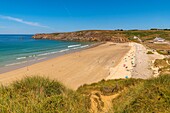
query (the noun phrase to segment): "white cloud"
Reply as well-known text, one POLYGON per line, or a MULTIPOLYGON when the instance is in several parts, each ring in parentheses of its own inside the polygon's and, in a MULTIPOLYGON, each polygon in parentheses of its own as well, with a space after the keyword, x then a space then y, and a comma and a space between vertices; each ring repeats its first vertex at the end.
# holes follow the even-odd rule
POLYGON ((9 16, 0 15, 0 18, 8 20, 14 21, 25 24, 32 26, 41 27, 48 28, 50 27, 46 26, 40 24, 36 22, 32 22, 26 21, 22 19, 9 16))

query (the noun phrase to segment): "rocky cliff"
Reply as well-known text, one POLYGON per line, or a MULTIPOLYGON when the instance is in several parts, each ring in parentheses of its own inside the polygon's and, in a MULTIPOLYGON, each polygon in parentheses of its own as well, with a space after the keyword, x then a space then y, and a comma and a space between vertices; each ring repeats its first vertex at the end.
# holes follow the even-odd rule
POLYGON ((124 34, 118 32, 112 31, 95 30, 90 30, 88 31, 79 31, 75 32, 59 33, 43 34, 37 34, 33 36, 33 38, 38 39, 42 39, 59 40, 76 41, 112 41, 118 43, 122 43, 127 42, 129 41, 124 34))

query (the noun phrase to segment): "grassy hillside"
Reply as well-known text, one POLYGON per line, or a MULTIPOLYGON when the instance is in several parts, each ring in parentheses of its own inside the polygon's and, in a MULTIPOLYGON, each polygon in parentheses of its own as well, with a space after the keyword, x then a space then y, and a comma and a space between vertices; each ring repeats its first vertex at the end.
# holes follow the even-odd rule
POLYGON ((103 81, 89 85, 85 85, 80 87, 77 91, 73 91, 66 88, 59 82, 50 80, 45 78, 37 77, 26 78, 21 81, 16 82, 6 87, 0 86, 0 112, 5 113, 9 112, 20 113, 24 112, 27 113, 39 112, 44 113, 48 112, 51 113, 85 113, 92 112, 92 108, 97 112, 106 111, 110 113, 114 112, 117 113, 138 113, 155 112, 155 113, 159 112, 170 113, 170 75, 164 75, 157 78, 147 80, 135 79, 115 80, 103 81), (93 106, 95 104, 96 108, 93 106), (110 103, 110 105, 106 105, 110 103))
POLYGON ((156 37, 161 37, 167 40, 170 40, 170 31, 160 30, 139 30, 135 31, 123 31, 122 33, 126 35, 127 38, 132 39, 134 35, 135 36, 138 36, 141 40, 145 41, 154 39, 156 37))
POLYGON ((60 33, 44 34, 37 34, 32 38, 39 39, 47 39, 62 40, 66 40, 83 41, 105 41, 122 42, 126 42, 129 40, 127 39, 135 41, 133 38, 135 36, 139 37, 142 41, 145 41, 154 39, 156 37, 161 37, 167 39, 165 40, 170 40, 170 30, 128 30, 122 31, 124 30, 83 30, 85 31, 68 32, 64 33, 60 33))
POLYGON ((155 113, 169 113, 170 111, 170 76, 165 75, 167 76, 162 76, 158 78, 147 80, 137 85, 127 89, 122 93, 121 92, 120 96, 112 101, 113 105, 113 107, 112 109, 117 113, 123 112, 126 113, 146 113, 150 112, 155 113))
POLYGON ((133 36, 137 36, 138 37, 145 43, 142 43, 148 47, 148 48, 152 49, 157 50, 158 53, 165 55, 170 55, 170 45, 168 44, 161 44, 149 43, 156 37, 160 37, 166 39, 166 41, 170 41, 170 31, 168 30, 147 30, 143 31, 124 31, 124 33, 128 39, 132 41, 137 41, 138 43, 138 40, 133 39, 133 36))

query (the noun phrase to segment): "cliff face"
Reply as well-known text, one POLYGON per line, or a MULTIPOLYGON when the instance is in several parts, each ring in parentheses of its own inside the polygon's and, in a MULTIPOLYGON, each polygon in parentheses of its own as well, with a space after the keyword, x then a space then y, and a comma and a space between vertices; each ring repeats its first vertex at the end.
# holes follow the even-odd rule
POLYGON ((100 31, 95 30, 93 31, 79 31, 75 32, 61 33, 44 34, 37 34, 33 36, 33 38, 38 39, 43 39, 58 40, 76 41, 111 41, 115 42, 120 43, 128 42, 128 38, 127 38, 122 34, 118 32, 110 31, 100 31))

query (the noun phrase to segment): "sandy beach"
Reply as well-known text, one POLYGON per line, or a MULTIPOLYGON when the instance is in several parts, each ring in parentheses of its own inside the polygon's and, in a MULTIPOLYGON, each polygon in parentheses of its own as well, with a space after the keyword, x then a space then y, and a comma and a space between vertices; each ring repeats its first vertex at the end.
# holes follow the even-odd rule
POLYGON ((121 61, 131 48, 128 43, 119 44, 115 44, 110 42, 105 43, 107 44, 103 44, 96 47, 80 51, 81 52, 72 53, 68 54, 55 58, 35 64, 32 65, 27 67, 22 68, 12 71, 6 73, 0 74, 0 82, 2 85, 6 85, 14 81, 22 79, 23 77, 30 76, 43 76, 51 78, 49 79, 54 79, 59 81, 65 85, 66 86, 72 89, 76 89, 80 86, 84 84, 88 84, 100 81, 100 80, 105 79, 110 75, 110 68, 116 67, 121 61))
POLYGON ((129 51, 126 53, 121 61, 117 66, 113 67, 110 68, 110 73, 108 77, 107 76, 106 80, 113 79, 118 79, 123 78, 121 79, 130 78, 132 77, 132 72, 136 63, 135 61, 136 59, 135 52, 136 54, 136 49, 134 45, 136 43, 129 43, 129 47, 131 47, 129 51))
POLYGON ((153 61, 158 58, 162 58, 164 57, 160 55, 156 53, 155 53, 152 55, 147 54, 147 49, 144 45, 136 43, 131 42, 129 45, 132 48, 126 54, 121 61, 117 66, 113 67, 110 68, 110 73, 108 77, 105 79, 118 79, 123 78, 121 79, 128 78, 134 78, 139 79, 137 78, 143 79, 147 79, 151 78, 154 72, 154 71, 153 67, 152 69, 153 61))

